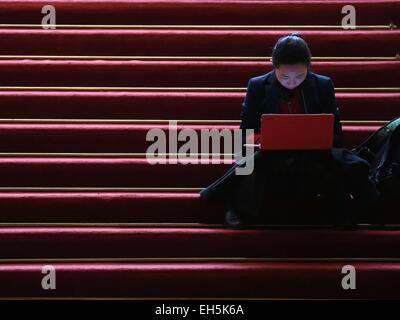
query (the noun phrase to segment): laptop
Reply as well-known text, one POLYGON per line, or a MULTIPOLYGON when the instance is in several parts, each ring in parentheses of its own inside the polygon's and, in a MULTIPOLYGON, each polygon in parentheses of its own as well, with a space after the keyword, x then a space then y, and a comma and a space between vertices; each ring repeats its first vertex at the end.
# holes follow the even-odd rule
POLYGON ((333 145, 334 114, 262 114, 261 121, 261 150, 322 150, 331 149, 333 145))

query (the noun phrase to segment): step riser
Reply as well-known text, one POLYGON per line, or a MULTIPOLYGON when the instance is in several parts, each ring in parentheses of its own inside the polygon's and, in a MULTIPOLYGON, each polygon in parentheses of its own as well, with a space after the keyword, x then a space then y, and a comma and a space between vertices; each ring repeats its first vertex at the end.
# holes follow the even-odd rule
POLYGON ((219 257, 270 258, 363 258, 367 257, 380 258, 400 258, 400 231, 382 231, 365 230, 348 232, 331 230, 234 230, 206 228, 199 228, 195 229, 183 228, 172 229, 168 228, 106 228, 40 227, 33 228, 25 227, 10 227, 0 229, 0 241, 8 245, 0 247, 0 259, 46 259, 69 258, 205 258, 219 257))
POLYGON ((210 183, 229 169, 232 165, 232 160, 227 164, 222 163, 217 165, 209 164, 149 164, 146 159, 85 159, 72 159, 64 161, 60 159, 32 159, 0 157, 0 176, 2 177, 1 186, 38 186, 71 187, 75 186, 136 187, 203 187, 210 183), (190 181, 186 178, 190 176, 190 181))
MULTIPOLYGON (((278 38, 298 30, 297 28, 281 30, 163 30, 158 29, 136 30, 34 30, 23 29, 19 30, 6 29, 0 30, 0 55, 106 55, 173 56, 270 56, 271 52, 267 48, 272 49, 278 38)), ((320 31, 306 31, 301 31, 312 51, 313 56, 339 56, 362 57, 366 56, 381 57, 395 57, 396 50, 399 46, 400 30, 368 30, 362 31, 358 30, 320 31)))
MULTIPOLYGON (((150 129, 161 129, 160 137, 164 136, 168 142, 169 131, 174 132, 174 127, 167 124, 154 125, 136 124, 25 124, 10 124, 0 123, 0 134, 2 138, 0 141, 0 148, 1 152, 117 152, 144 153, 158 140, 150 141, 146 141, 146 136, 150 129)), ((344 146, 348 148, 354 147, 363 141, 380 127, 375 125, 361 125, 357 126, 349 125, 343 125, 344 146)), ((178 135, 184 129, 195 129, 199 142, 201 141, 201 129, 206 129, 208 133, 212 129, 217 129, 216 133, 221 134, 223 129, 239 129, 238 125, 179 125, 175 127, 175 131, 178 135)), ((221 147, 212 153, 229 153, 233 151, 233 144, 230 152, 222 147, 224 141, 221 138, 221 147)), ((166 150, 161 152, 178 152, 184 142, 179 141, 177 144, 177 150, 174 151, 167 146, 166 150)), ((209 150, 202 150, 201 145, 199 144, 197 152, 206 153, 212 152, 211 141, 209 150)))
MULTIPOLYGON (((325 1, 314 1, 310 3, 300 1, 296 3, 285 1, 279 1, 247 2, 239 3, 231 1, 198 1, 194 2, 178 1, 151 3, 140 1, 127 2, 123 1, 97 1, 95 8, 91 1, 81 1, 69 2, 56 2, 55 6, 57 10, 57 23, 62 24, 191 24, 214 24, 219 25, 226 24, 237 25, 242 24, 257 25, 285 25, 289 22, 293 24, 339 25, 338 16, 343 6, 341 2, 331 3, 325 1), (285 11, 284 17, 280 14, 285 11)), ((376 2, 364 1, 357 1, 357 24, 361 25, 374 24, 388 24, 390 20, 399 21, 400 9, 397 0, 376 2)), ((23 1, 3 1, 0 5, 0 12, 7 12, 2 19, 2 23, 31 23, 36 24, 40 23, 40 17, 41 8, 52 2, 40 1, 31 2, 23 1)))
MULTIPOLYGON (((60 193, 55 191, 46 193, 40 192, 6 192, 0 193, 0 206, 1 210, 0 223, 27 223, 31 222, 44 223, 170 223, 210 223, 223 224, 224 220, 225 208, 222 201, 210 203, 201 200, 199 193, 172 193, 140 192, 136 193, 88 192, 74 193, 70 192, 60 193)), ((290 224, 331 224, 332 222, 325 213, 330 204, 323 201, 318 202, 305 200, 300 203, 282 203, 282 201, 268 201, 267 207, 268 211, 265 215, 265 223, 285 225, 290 224)), ((368 212, 362 213, 359 223, 376 223, 376 214, 378 209, 383 215, 384 221, 389 224, 400 224, 399 217, 397 213, 398 202, 394 200, 387 200, 378 208, 370 207, 368 212)))
MULTIPOLYGON (((50 62, 34 61, 0 61, 0 76, 1 86, 67 86, 78 87, 82 86, 141 87, 246 87, 248 79, 256 75, 261 75, 272 69, 272 64, 268 62, 160 62, 101 61, 103 62, 91 61, 78 62, 72 61, 54 61, 50 62)), ((330 76, 334 81, 336 87, 400 87, 400 63, 396 61, 376 61, 372 62, 314 62, 312 69, 316 73, 330 76), (374 77, 369 76, 374 73, 374 77)))
MULTIPOLYGON (((47 118, 54 119, 71 118, 119 119, 217 119, 224 120, 229 119, 238 120, 241 106, 246 93, 167 93, 153 92, 149 93, 141 92, 130 93, 126 92, 122 93, 104 92, 99 93, 55 92, 0 92, 0 118, 47 118)), ((398 116, 400 112, 400 93, 336 93, 336 102, 340 109, 342 120, 390 120, 398 116)))

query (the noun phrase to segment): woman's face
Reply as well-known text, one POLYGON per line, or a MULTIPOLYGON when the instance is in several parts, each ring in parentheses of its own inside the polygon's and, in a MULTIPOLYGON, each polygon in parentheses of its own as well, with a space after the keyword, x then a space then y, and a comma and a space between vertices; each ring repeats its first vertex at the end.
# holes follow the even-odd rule
POLYGON ((276 77, 281 84, 288 89, 294 89, 304 81, 307 75, 307 67, 303 64, 298 64, 294 65, 281 65, 277 68, 275 68, 276 77))

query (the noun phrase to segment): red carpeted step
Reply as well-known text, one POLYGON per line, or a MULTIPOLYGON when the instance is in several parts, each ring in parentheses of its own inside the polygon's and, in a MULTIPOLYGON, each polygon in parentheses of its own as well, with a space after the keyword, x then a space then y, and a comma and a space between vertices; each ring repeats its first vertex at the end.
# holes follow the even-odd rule
POLYGON ((115 187, 202 187, 211 182, 228 170, 235 161, 231 159, 219 164, 212 164, 211 160, 204 163, 192 164, 150 164, 146 158, 56 158, 2 157, 0 161, 1 186, 52 186, 56 187, 79 186, 92 187, 96 186, 115 187))
POLYGON ((200 188, 209 185, 231 168, 235 159, 216 159, 217 163, 212 163, 212 159, 198 160, 197 163, 169 163, 168 159, 163 163, 151 163, 147 158, 107 158, 41 157, 0 157, 0 174, 2 187, 120 187, 177 187, 182 188, 189 187, 200 188))
POLYGON ((242 230, 236 230, 209 228, 138 228, 96 227, 65 227, 0 227, 0 241, 7 244, 0 247, 0 259, 31 259, 80 258, 184 258, 231 257, 264 258, 361 258, 369 257, 378 258, 400 258, 400 230, 371 230, 341 231, 326 229, 282 229, 270 230, 266 229, 242 230))
MULTIPOLYGON (((186 56, 269 56, 278 38, 299 29, 269 30, 209 30, 151 29, 119 30, 103 30, 99 29, 87 30, 74 29, 69 30, 0 29, 0 55, 93 55, 186 56)), ((305 30, 301 32, 310 47, 314 57, 344 57, 348 56, 363 57, 395 57, 397 49, 400 45, 400 29, 386 30, 305 30)), ((338 17, 338 25, 343 17, 338 17)), ((354 81, 360 77, 354 77, 354 81)))
POLYGON ((201 200, 198 192, 159 192, 153 191, 143 192, 123 192, 119 191, 109 192, 103 191, 87 192, 14 192, 0 192, 0 222, 64 222, 77 223, 81 222, 104 223, 110 222, 151 223, 222 223, 224 211, 222 203, 207 203, 201 200))
MULTIPOLYGON (((219 119, 223 120, 228 119, 238 120, 241 107, 245 94, 245 90, 241 92, 115 92, 100 92, 24 91, 0 91, 0 118, 61 118, 133 119, 219 119)), ((340 110, 342 120, 390 120, 400 115, 400 93, 394 92, 381 93, 377 92, 356 92, 352 93, 336 92, 336 100, 340 110)))
POLYGON ((360 262, 343 260, 336 262, 317 261, 312 262, 175 262, 101 263, 97 262, 65 263, 53 262, 0 264, 0 297, 110 297, 151 298, 268 298, 281 299, 285 298, 308 299, 399 299, 400 273, 400 264, 396 262, 360 262), (341 283, 348 271, 342 274, 343 266, 352 265, 356 271, 356 290, 344 290, 341 283), (56 290, 43 290, 40 284, 47 271, 45 265, 54 267, 56 272, 56 290))
MULTIPOLYGON (((207 202, 201 199, 199 192, 183 191, 179 192, 141 191, 75 191, 14 191, 0 191, 0 223, 7 223, 162 223, 209 223, 220 224, 224 223, 225 208, 222 201, 207 202)), ((332 224, 331 220, 325 213, 331 204, 323 201, 311 201, 306 199, 301 202, 295 202, 269 201, 265 212, 264 223, 281 225, 332 224)), ((397 213, 398 201, 386 199, 384 203, 369 207, 369 211, 360 215, 358 223, 378 223, 376 215, 379 211, 385 223, 390 224, 400 224, 400 220, 397 213)))
MULTIPOLYGON (((132 119, 219 119, 223 120, 227 119, 238 120, 241 107, 245 94, 245 89, 243 93, 233 92, 109 92, 70 92, 54 91, 0 91, 0 118, 37 118, 52 119, 63 118, 132 119)), ((398 116, 400 112, 400 92, 356 92, 352 93, 336 92, 336 102, 339 107, 341 120, 390 120, 398 116)))
MULTIPOLYGON (((174 130, 174 126, 169 127, 168 124, 114 124, 74 123, 17 123, 13 122, 5 123, 0 123, 0 150, 3 152, 145 152, 157 139, 146 141, 146 136, 150 129, 159 129, 160 137, 165 136, 168 141, 168 129, 174 130)), ((343 125, 345 146, 349 148, 356 146, 378 129, 380 125, 347 125, 343 125)), ((209 130, 216 129, 220 132, 224 129, 239 129, 238 125, 225 124, 217 125, 183 125, 176 126, 176 131, 178 134, 184 129, 194 129, 198 133, 198 137, 201 137, 201 129, 209 130)), ((178 152, 179 148, 184 142, 178 142, 178 152)), ((199 152, 208 152, 203 150, 199 147, 199 152)), ((223 153, 223 148, 217 151, 223 153)))
MULTIPOLYGON (((87 86, 150 87, 247 87, 248 79, 257 75, 262 75, 272 69, 271 62, 249 62, 215 61, 211 62, 203 61, 73 61, 69 60, 63 61, 40 61, 0 60, 0 81, 2 86, 70 86, 74 87, 87 86)), ((400 61, 359 61, 343 62, 313 62, 312 68, 314 72, 331 77, 334 81, 336 87, 400 87, 400 61), (374 77, 369 76, 374 73, 374 77)))
MULTIPOLYGON (((95 7, 91 0, 60 1, 20 0, 2 0, 0 4, 0 12, 8 12, 2 18, 3 23, 23 23, 38 24, 38 17, 44 5, 52 4, 57 8, 57 24, 187 24, 191 25, 212 24, 226 24, 275 25, 293 24, 340 25, 342 17, 341 11, 346 1, 335 0, 331 1, 319 0, 310 2, 298 1, 236 1, 232 0, 196 1, 177 0, 169 1, 149 0, 145 1, 129 0, 98 0, 95 7), (285 15, 280 14, 285 11, 285 15)), ((355 0, 351 3, 357 7, 357 25, 374 24, 382 24, 387 25, 390 21, 399 22, 400 10, 398 1, 394 0, 377 1, 363 0, 355 0)))
MULTIPOLYGON (((1 155, 0 164, 0 298, 29 297, 223 298, 326 299, 400 298, 397 288, 400 283, 400 230, 363 228, 352 231, 339 231, 318 226, 290 228, 288 224, 330 224, 329 203, 323 200, 280 203, 272 200, 265 209, 265 223, 287 225, 280 228, 249 228, 245 230, 230 230, 222 227, 225 209, 222 202, 205 202, 197 192, 217 179, 232 166, 233 160, 217 165, 206 161, 195 164, 151 164, 144 158, 98 155, 52 156, 39 153, 130 152, 143 153, 153 142, 145 140, 149 129, 171 129, 159 119, 201 120, 181 123, 177 129, 238 129, 239 115, 248 79, 268 72, 272 67, 267 59, 278 37, 300 30, 310 46, 314 58, 325 58, 313 63, 313 71, 331 77, 336 88, 351 89, 352 93, 342 90, 336 92, 342 120, 390 120, 398 115, 399 90, 380 88, 400 88, 400 63, 394 59, 400 46, 400 31, 393 23, 399 25, 400 1, 356 0, 357 25, 374 24, 370 29, 345 30, 322 27, 328 24, 339 26, 344 15, 341 11, 345 1, 208 1, 148 1, 122 0, 76 1, 7 0, 0 3, 0 12, 6 13, 2 23, 40 23, 42 6, 52 4, 57 8, 57 24, 232 24, 238 27, 178 28, 82 28, 47 30, 29 27, 0 29, 0 56, 9 55, 7 60, 0 60, 0 90, 8 86, 83 87, 172 87, 233 88, 243 92, 160 92, 111 92, 103 88, 92 92, 0 91, 0 152, 35 153, 40 155, 1 155), (341 286, 344 265, 353 265, 357 271, 357 290, 344 290, 341 286), (56 267, 57 290, 42 290, 41 285, 44 265, 56 267), (244 27, 239 24, 286 25, 290 19, 293 29, 265 29, 244 27), (143 119, 148 121, 113 122, 92 122, 93 118, 116 119, 143 119), (220 60, 204 56, 233 57, 240 61, 220 60), (315 29, 304 30, 294 24, 316 25, 315 29), (180 60, 169 60, 154 56, 181 56, 180 60), (265 57, 265 61, 247 60, 248 56, 265 57), (57 123, 46 118, 70 118, 57 123), (25 59, 30 55, 44 55, 36 60, 25 59), (67 55, 92 56, 78 60, 67 55), (25 121, 17 118, 36 118, 40 121, 25 121), (356 87, 367 87, 377 92, 369 92, 356 87), (334 61, 352 56, 354 60, 334 61), (204 57, 199 62, 189 56, 204 57), (211 122, 216 119, 237 121, 211 122)), ((398 201, 392 200, 368 207, 357 222, 372 224, 381 218, 388 224, 398 224, 398 201)), ((380 127, 382 123, 343 122, 345 146, 352 149, 380 127)))

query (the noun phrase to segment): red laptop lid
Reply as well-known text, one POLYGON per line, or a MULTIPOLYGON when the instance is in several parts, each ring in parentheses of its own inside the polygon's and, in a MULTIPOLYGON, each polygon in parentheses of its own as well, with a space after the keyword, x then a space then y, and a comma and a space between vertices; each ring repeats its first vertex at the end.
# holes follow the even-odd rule
POLYGON ((329 149, 333 147, 334 114, 263 114, 261 120, 261 150, 318 150, 329 149))

